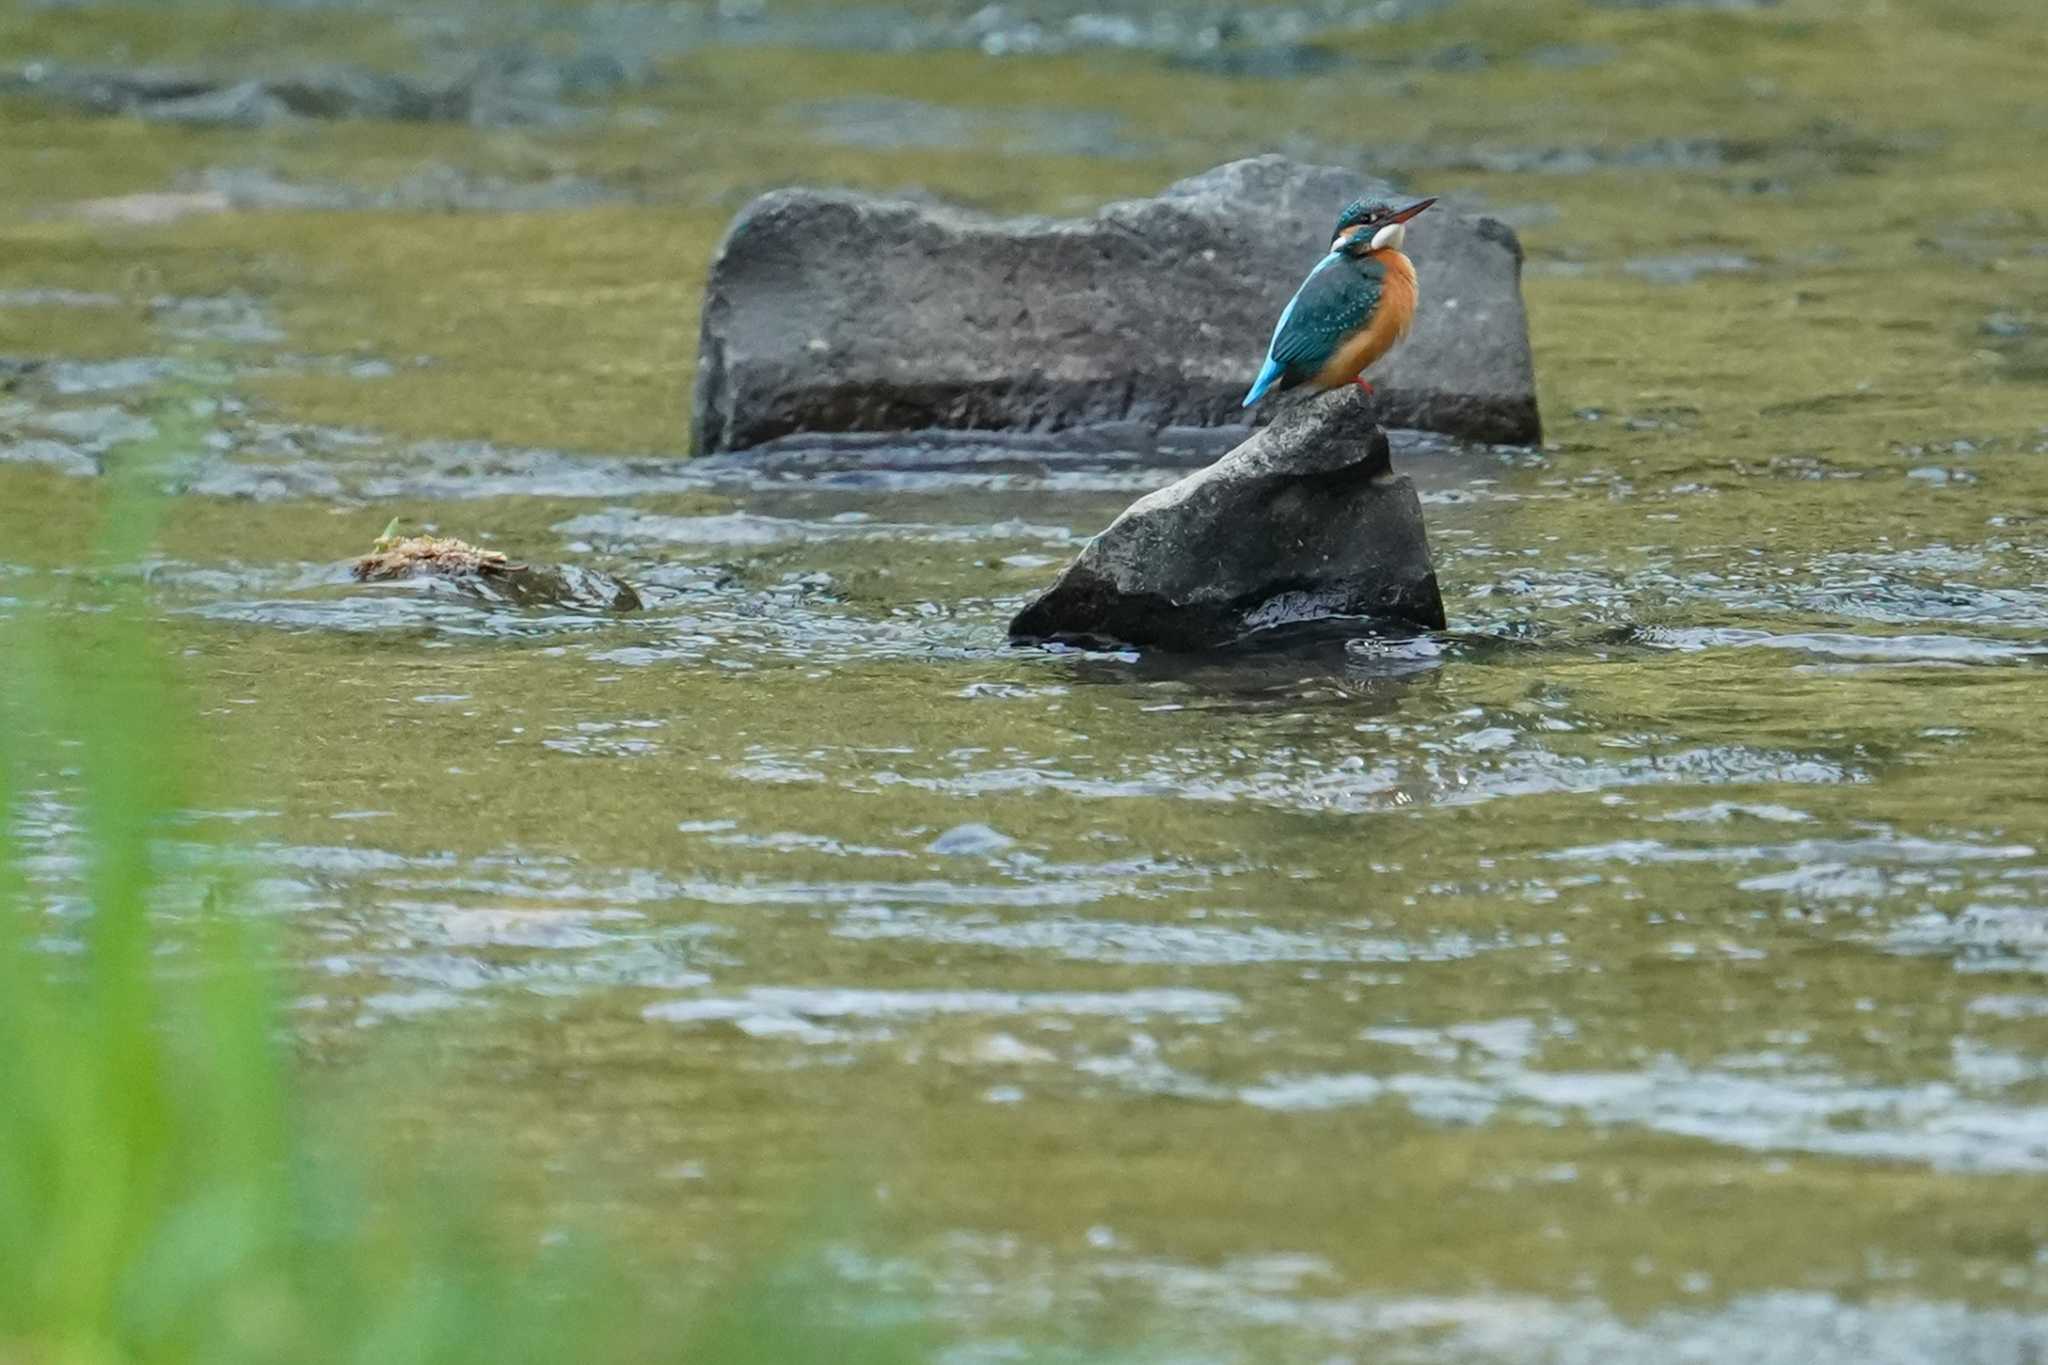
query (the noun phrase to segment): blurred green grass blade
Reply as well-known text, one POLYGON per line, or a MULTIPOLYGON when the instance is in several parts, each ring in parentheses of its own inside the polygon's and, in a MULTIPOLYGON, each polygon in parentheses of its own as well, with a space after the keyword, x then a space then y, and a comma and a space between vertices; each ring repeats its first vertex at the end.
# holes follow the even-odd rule
MULTIPOLYGON (((351 1159, 372 1146, 346 1115, 305 1113, 288 1040, 276 922, 246 900, 234 860, 196 835, 188 815, 208 757, 194 745, 170 656, 154 637, 145 574, 160 510, 154 488, 164 458, 195 438, 206 400, 173 394, 155 409, 156 437, 111 459, 104 519, 91 571, 27 589, 28 607, 0 617, 0 1301, 0 1365, 427 1365, 700 1361, 734 1365, 887 1365, 929 1358, 929 1344, 896 1301, 848 1309, 847 1286, 822 1255, 781 1260, 700 1303, 690 1326, 609 1256, 565 1235, 507 1248, 489 1177, 469 1150, 441 1155, 454 1171, 401 1180, 351 1159), (25 843, 26 819, 44 831, 25 843)), ((849 1220, 828 1201, 808 1201, 791 1240, 818 1247, 849 1220)))

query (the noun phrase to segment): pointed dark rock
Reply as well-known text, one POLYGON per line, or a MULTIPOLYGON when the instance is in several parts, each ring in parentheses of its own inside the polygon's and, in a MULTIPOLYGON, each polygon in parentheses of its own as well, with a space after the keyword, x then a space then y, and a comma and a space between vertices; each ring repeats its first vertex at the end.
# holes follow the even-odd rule
POLYGON ((1442 629, 1446 624, 1417 495, 1409 479, 1392 473, 1386 434, 1375 422, 1372 403, 1353 388, 1296 404, 1215 464, 1138 500, 1087 545, 1050 588, 1020 611, 1009 627, 1012 641, 1141 646, 1187 652, 1215 648, 1267 629, 1327 618, 1366 617, 1407 630, 1442 629))

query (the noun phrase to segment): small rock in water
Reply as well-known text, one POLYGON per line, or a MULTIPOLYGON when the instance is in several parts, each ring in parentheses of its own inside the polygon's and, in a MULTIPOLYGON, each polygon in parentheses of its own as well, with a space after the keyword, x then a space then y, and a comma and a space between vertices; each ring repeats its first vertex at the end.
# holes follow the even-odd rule
POLYGON ((290 108, 257 81, 244 81, 202 93, 150 103, 140 113, 153 121, 204 127, 258 128, 271 126, 291 116, 290 108))
POLYGON ((500 52, 461 72, 419 77, 338 64, 304 70, 232 73, 135 68, 96 69, 54 66, 0 73, 0 95, 30 95, 88 113, 204 127, 267 128, 298 119, 468 123, 481 127, 565 125, 577 121, 579 112, 560 103, 562 96, 601 93, 633 78, 622 60, 587 54, 559 61, 529 51, 500 52))
POLYGON ((1606 65, 1620 58, 1620 49, 1608 44, 1567 43, 1543 45, 1524 53, 1524 59, 1534 65, 1556 70, 1574 70, 1606 65))
POLYGON ((1010 624, 1011 640, 1133 645, 1183 651, 1215 649, 1261 631, 1332 618, 1373 617, 1422 630, 1446 625, 1417 495, 1408 479, 1392 474, 1387 439, 1364 395, 1348 389, 1295 402, 1275 422, 1213 465, 1137 501, 1086 546, 1049 590, 1024 607, 1010 624))
POLYGON ((92 453, 104 453, 119 445, 148 441, 157 435, 157 427, 153 422, 116 405, 58 409, 40 413, 32 419, 34 425, 47 433, 73 443, 92 453))
POLYGON ((57 441, 40 439, 30 439, 16 442, 0 442, 0 463, 39 464, 73 477, 92 477, 100 472, 98 461, 83 451, 57 441))
POLYGON ((388 534, 352 566, 352 576, 360 582, 386 582, 419 579, 442 580, 473 596, 520 606, 566 606, 624 611, 638 610, 642 604, 636 590, 620 579, 574 566, 540 567, 511 562, 502 552, 482 549, 453 538, 425 536, 397 537, 388 534))
POLYGON ((1255 79, 1279 79, 1322 75, 1346 65, 1346 57, 1337 50, 1314 43, 1278 43, 1269 45, 1227 47, 1169 58, 1169 65, 1220 76, 1255 79))
POLYGON ((1012 846, 1016 842, 985 823, 967 823, 949 829, 932 841, 927 847, 928 852, 945 856, 978 856, 995 854, 1012 846))
POLYGON ((1686 284, 1694 282, 1703 274, 1745 272, 1756 268, 1757 262, 1749 257, 1732 253, 1703 252, 1660 257, 1634 258, 1624 263, 1624 270, 1655 283, 1668 284, 1686 284))

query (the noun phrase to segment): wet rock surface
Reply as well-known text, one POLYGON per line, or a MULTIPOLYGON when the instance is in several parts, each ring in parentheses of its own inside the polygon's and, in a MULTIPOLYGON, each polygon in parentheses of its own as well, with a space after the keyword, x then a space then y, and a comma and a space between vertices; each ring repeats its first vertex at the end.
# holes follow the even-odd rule
POLYGON ((1407 628, 1440 629, 1446 624, 1416 493, 1409 480, 1392 474, 1388 443, 1363 395, 1351 389, 1297 406, 1217 463, 1137 501, 1085 547, 1050 589, 1027 605, 1009 625, 1012 640, 1155 646, 1184 652, 1221 646, 1261 631, 1332 618, 1368 617, 1407 628))
MULTIPOLYGON (((936 428, 1039 431, 1124 423, 1141 428, 1234 426, 1245 421, 1239 404, 1281 309, 1321 253, 1338 210, 1358 193, 1395 193, 1352 172, 1266 156, 1227 165, 1169 188, 1161 197, 1112 205, 1087 220, 994 219, 944 207, 828 191, 786 190, 757 199, 734 224, 713 262, 706 291, 692 429, 698 454, 742 449, 796 433, 936 428)), ((1383 422, 1489 441, 1532 442, 1540 435, 1515 233, 1499 221, 1440 211, 1418 218, 1409 238, 1424 298, 1413 335, 1374 371, 1383 422)))

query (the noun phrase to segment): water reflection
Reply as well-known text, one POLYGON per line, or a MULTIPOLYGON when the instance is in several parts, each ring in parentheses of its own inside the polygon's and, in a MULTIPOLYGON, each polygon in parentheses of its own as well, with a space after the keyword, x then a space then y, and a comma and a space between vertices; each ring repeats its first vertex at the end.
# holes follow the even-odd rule
POLYGON ((1308 623, 1261 631, 1227 648, 1199 655, 1131 650, 1107 653, 1060 649, 1047 651, 1071 661, 1067 671, 1078 687, 1142 688, 1150 698, 1145 710, 1155 714, 1187 709, 1220 709, 1258 712, 1339 704, 1361 716, 1393 714, 1406 692, 1443 665, 1449 646, 1439 639, 1403 633, 1388 634, 1384 625, 1362 618, 1308 623))

